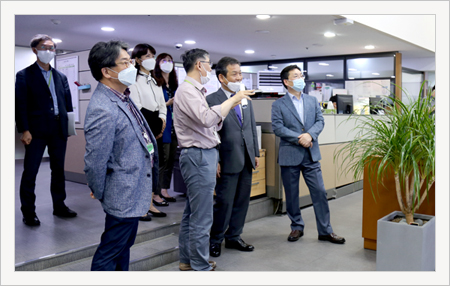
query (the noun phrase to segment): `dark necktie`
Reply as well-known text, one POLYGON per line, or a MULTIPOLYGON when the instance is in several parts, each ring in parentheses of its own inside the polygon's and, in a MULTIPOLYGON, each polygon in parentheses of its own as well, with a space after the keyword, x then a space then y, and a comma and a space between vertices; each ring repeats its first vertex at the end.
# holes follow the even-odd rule
MULTIPOLYGON (((238 105, 234 107, 234 109, 237 115, 240 125, 242 126, 242 120, 240 106, 238 105)), ((232 94, 231 97, 235 95, 236 94, 232 94)))

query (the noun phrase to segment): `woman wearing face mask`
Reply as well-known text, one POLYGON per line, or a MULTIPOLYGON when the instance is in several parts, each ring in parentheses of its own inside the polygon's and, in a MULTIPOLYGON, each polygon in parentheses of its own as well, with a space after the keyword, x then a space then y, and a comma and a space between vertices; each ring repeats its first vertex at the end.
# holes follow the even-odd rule
POLYGON ((161 53, 156 59, 155 69, 151 72, 156 81, 158 86, 162 87, 167 108, 166 127, 163 133, 162 140, 162 147, 158 145, 159 159, 159 185, 161 189, 161 193, 160 196, 165 200, 169 202, 176 202, 175 198, 169 196, 167 191, 170 187, 175 155, 177 148, 177 140, 173 124, 173 103, 175 92, 178 87, 178 82, 176 73, 174 68, 173 59, 168 53, 161 53))
MULTIPOLYGON (((155 61, 154 56, 156 52, 154 48, 148 44, 139 44, 134 47, 131 57, 135 62, 135 66, 138 71, 136 78, 136 83, 130 86, 130 97, 143 114, 153 134, 157 140, 158 149, 162 148, 162 137, 166 122, 167 109, 163 91, 161 87, 157 85, 155 80, 150 73, 155 67, 155 61)), ((150 214, 156 217, 164 217, 166 214, 156 209, 153 205, 160 206, 168 206, 169 204, 164 200, 160 196, 161 189, 158 187, 153 190, 153 200, 148 213, 139 220, 148 221, 152 220, 150 214)))

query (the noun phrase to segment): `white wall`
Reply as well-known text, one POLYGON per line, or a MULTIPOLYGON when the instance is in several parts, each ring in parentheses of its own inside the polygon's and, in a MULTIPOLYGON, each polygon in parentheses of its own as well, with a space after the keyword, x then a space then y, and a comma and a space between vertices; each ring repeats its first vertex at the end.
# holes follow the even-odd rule
MULTIPOLYGON (((32 64, 36 61, 36 56, 29 47, 19 47, 15 46, 15 75, 19 71, 27 67, 32 64)), ((21 134, 18 133, 16 128, 15 131, 15 159, 24 159, 25 149, 20 139, 21 134)), ((44 151, 44 157, 48 157, 47 149, 44 151)), ((49 63, 54 67, 54 59, 49 63)))

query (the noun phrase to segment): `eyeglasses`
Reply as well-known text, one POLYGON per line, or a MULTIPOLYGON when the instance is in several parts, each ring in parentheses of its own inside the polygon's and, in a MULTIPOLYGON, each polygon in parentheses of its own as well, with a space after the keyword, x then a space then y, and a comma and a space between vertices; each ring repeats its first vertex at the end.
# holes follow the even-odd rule
POLYGON ((48 50, 53 51, 55 50, 55 46, 45 46, 43 45, 38 48, 41 50, 48 50))
POLYGON ((213 62, 209 61, 200 61, 200 62, 209 64, 210 68, 211 67, 213 66, 213 62))
POLYGON ((131 65, 133 65, 132 61, 124 61, 122 62, 116 63, 116 65, 125 65, 126 69, 127 68, 131 65))

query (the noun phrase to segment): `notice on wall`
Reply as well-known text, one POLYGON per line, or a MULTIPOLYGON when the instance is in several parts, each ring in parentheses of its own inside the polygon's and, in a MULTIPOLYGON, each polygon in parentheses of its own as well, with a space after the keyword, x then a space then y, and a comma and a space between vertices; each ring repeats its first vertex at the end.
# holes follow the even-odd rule
POLYGON ((68 82, 71 94, 72 102, 74 117, 75 122, 79 123, 80 118, 79 111, 79 94, 78 89, 74 82, 78 80, 78 56, 71 56, 73 57, 56 58, 56 69, 65 75, 66 75, 68 82))

